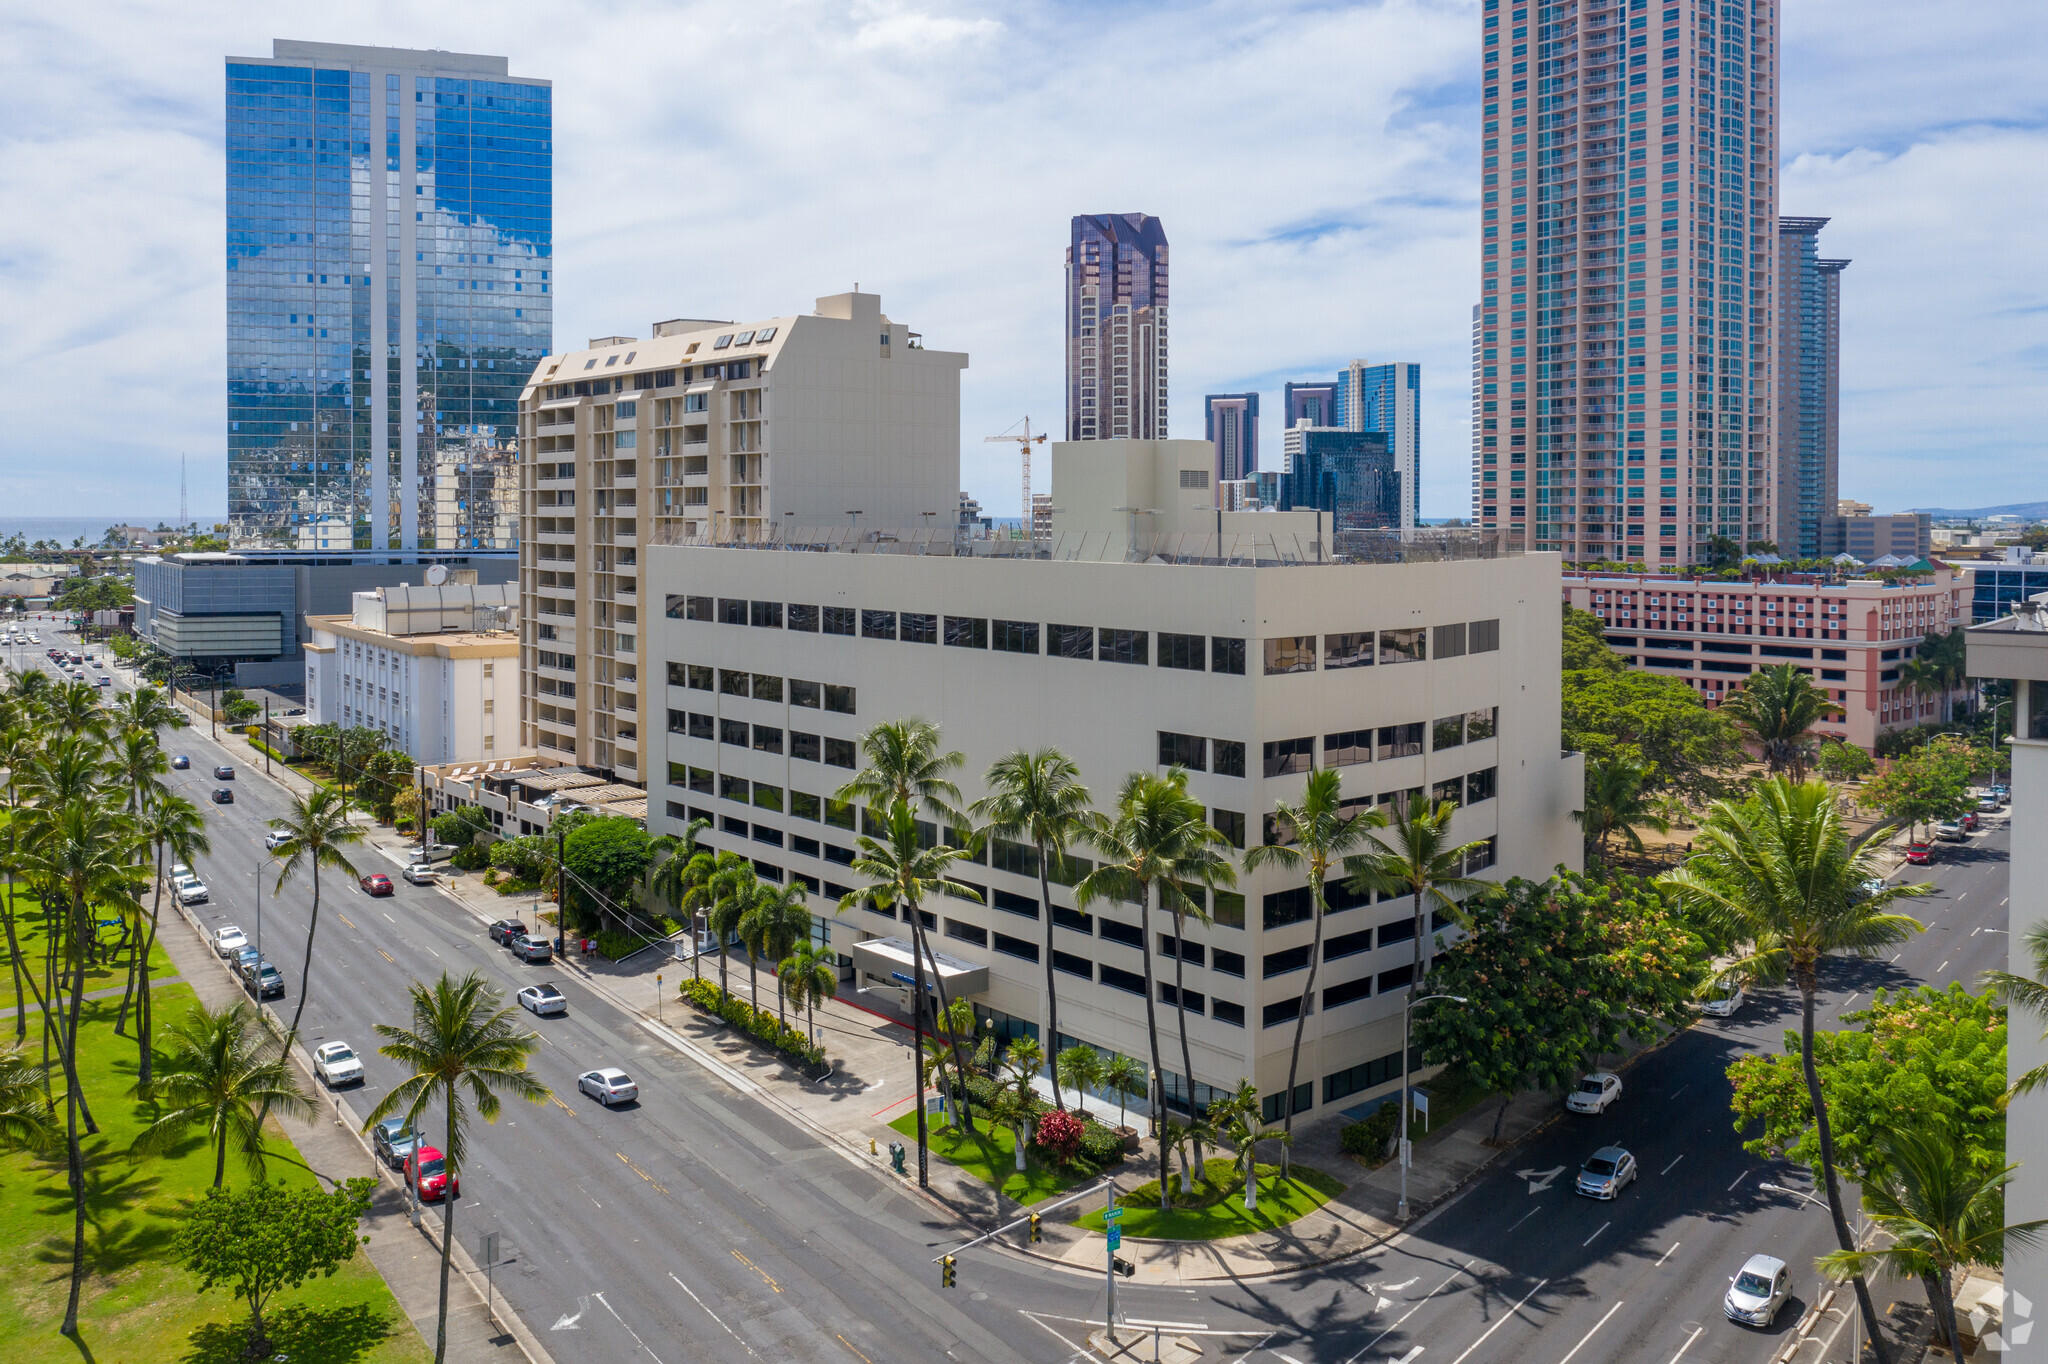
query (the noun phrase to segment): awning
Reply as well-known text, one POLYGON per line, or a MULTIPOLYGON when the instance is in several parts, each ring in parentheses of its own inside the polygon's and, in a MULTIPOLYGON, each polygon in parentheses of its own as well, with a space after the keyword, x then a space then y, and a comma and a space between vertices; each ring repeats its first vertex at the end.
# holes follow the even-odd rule
MULTIPOLYGON (((851 944, 849 952, 857 968, 866 973, 908 987, 915 982, 912 944, 907 939, 890 937, 870 939, 851 944)), ((989 983, 987 967, 927 949, 926 964, 928 973, 934 964, 950 998, 985 994, 989 983)), ((927 990, 933 988, 928 977, 927 990)))

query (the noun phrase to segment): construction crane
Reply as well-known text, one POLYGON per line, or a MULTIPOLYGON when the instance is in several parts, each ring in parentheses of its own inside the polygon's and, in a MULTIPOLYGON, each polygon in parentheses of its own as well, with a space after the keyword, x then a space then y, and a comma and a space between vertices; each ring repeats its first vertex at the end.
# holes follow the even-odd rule
POLYGON ((1022 420, 1023 432, 1017 435, 1014 428, 1004 434, 985 437, 985 443, 993 442, 1016 441, 1020 446, 1022 469, 1022 520, 1023 539, 1030 540, 1034 538, 1031 470, 1032 446, 1047 440, 1047 434, 1042 432, 1035 434, 1031 431, 1029 415, 1022 420))

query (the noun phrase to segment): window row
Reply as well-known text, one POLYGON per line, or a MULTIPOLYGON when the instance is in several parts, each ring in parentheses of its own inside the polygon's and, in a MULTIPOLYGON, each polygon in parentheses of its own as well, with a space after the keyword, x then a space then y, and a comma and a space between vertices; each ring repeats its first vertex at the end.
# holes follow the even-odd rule
MULTIPOLYGON (((1432 656, 1441 659, 1494 651, 1499 649, 1499 620, 1494 619, 1446 625, 1326 634, 1320 636, 1323 669, 1329 670, 1424 661, 1432 656)), ((1268 638, 1262 641, 1264 672, 1269 675, 1316 671, 1319 637, 1311 634, 1268 638)))
POLYGON ((850 715, 856 714, 856 688, 838 685, 702 665, 671 662, 667 664, 667 685, 777 703, 787 702, 792 705, 850 715))
MULTIPOLYGON (((1430 751, 1441 751, 1498 736, 1498 707, 1489 707, 1437 719, 1433 724, 1418 722, 1330 733, 1323 736, 1323 763, 1328 767, 1354 765, 1423 754, 1426 736, 1430 751)), ((1264 742, 1262 752, 1262 775, 1272 777, 1309 771, 1314 767, 1315 743, 1313 736, 1264 742)))
POLYGON ((1159 766, 1176 766, 1192 771, 1212 771, 1218 775, 1242 778, 1246 775, 1246 744, 1241 741, 1217 739, 1161 731, 1157 734, 1159 766))
MULTIPOLYGON (((778 755, 785 753, 785 731, 781 728, 671 709, 668 713, 668 732, 778 755)), ((852 740, 793 730, 787 731, 787 753, 790 758, 850 769, 857 767, 857 744, 852 740)))

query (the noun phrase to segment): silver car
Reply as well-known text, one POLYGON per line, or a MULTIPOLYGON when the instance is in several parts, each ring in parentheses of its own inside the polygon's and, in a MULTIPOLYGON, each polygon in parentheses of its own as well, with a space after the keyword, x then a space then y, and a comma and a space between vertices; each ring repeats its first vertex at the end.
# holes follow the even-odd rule
POLYGON ((517 1002, 537 1016, 565 1015, 567 1008, 566 998, 553 983, 547 983, 522 988, 516 995, 517 1002))
POLYGON ((1789 1296, 1789 1268, 1782 1259, 1758 1253, 1749 1258, 1738 1275, 1733 1277, 1724 1299, 1724 1313, 1732 1321, 1768 1329, 1789 1296))
POLYGON ((1620 1146, 1605 1146, 1595 1151, 1582 1166, 1576 1181, 1576 1191, 1582 1195, 1607 1200, 1615 1199, 1625 1187, 1636 1179, 1638 1171, 1634 1157, 1620 1146))
POLYGON ((604 1068, 587 1072, 579 1077, 578 1086, 581 1092, 595 1098, 606 1107, 618 1102, 631 1101, 637 1099, 637 1086, 624 1071, 616 1068, 604 1068))

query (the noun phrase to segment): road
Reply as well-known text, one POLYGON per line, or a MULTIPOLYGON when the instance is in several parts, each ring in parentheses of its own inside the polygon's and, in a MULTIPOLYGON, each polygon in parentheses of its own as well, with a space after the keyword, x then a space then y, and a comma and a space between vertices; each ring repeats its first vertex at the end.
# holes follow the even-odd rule
MULTIPOLYGON (((363 1113, 403 1077, 376 1049, 372 1024, 406 1022, 408 985, 442 971, 481 971, 511 995, 522 984, 551 979, 570 997, 568 1017, 532 1021, 543 1041, 533 1070, 556 1094, 546 1106, 510 1106, 496 1125, 475 1124, 456 1224, 462 1239, 497 1230, 515 1261, 497 1273, 498 1292, 564 1364, 579 1360, 1073 1360, 1103 1305, 1102 1280, 991 1248, 962 1256, 959 1289, 942 1292, 930 1258, 961 1239, 958 1222, 692 1060, 564 970, 515 963, 452 896, 399 881, 397 861, 365 849, 360 868, 392 874, 397 894, 372 900, 345 878, 325 874, 304 1041, 348 1040, 366 1060, 367 1083, 350 1101, 363 1113), (575 1075, 598 1065, 622 1065, 642 1086, 640 1103, 607 1111, 576 1094, 575 1075)), ((1334 1266, 1263 1283, 1119 1286, 1121 1316, 1216 1333, 1205 1341, 1220 1358, 1291 1364, 1521 1364, 1764 1364, 1815 1295, 1809 1274, 1772 1332, 1728 1323, 1718 1308, 1728 1277, 1748 1254, 1765 1249, 1802 1269, 1832 1243, 1824 1211, 1758 1185, 1806 1186, 1804 1175, 1748 1157, 1731 1127, 1725 1066, 1744 1051, 1777 1049, 1797 1002, 1767 991, 1730 1022, 1698 1026, 1629 1069, 1623 1099, 1604 1117, 1561 1120, 1387 1248, 1334 1266), (1569 1177, 1593 1147, 1613 1140, 1636 1153, 1644 1178, 1609 1205, 1574 1196, 1569 1177)), ((1914 904, 1931 925, 1888 962, 1830 962, 1821 1025, 1832 1026, 1879 987, 1965 980, 2004 960, 2005 833, 2002 823, 1927 871, 1943 893, 1914 904)), ((166 741, 194 764, 170 783, 209 812, 214 851, 198 865, 213 894, 202 918, 255 931, 256 872, 267 865, 260 832, 289 802, 260 772, 237 771, 235 806, 206 805, 213 765, 232 759, 197 726, 166 741)), ((278 893, 263 885, 263 948, 286 975, 285 1012, 298 999, 312 897, 304 876, 278 893)), ((13 665, 42 663, 39 649, 14 652, 13 665)))

